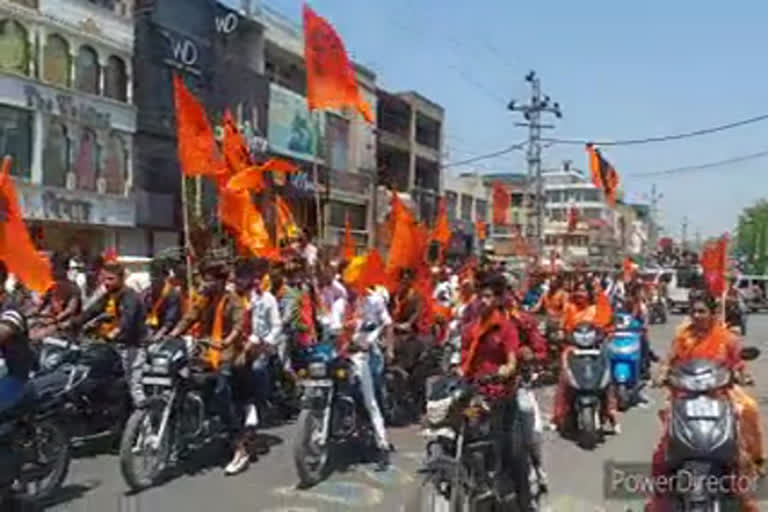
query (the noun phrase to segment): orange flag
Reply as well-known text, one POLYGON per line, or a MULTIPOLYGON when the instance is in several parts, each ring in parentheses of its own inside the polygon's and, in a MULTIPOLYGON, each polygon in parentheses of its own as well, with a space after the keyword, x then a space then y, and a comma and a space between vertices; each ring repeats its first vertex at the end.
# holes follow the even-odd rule
POLYGON ((609 205, 613 207, 616 201, 616 195, 619 185, 619 175, 615 169, 591 143, 586 146, 589 158, 591 177, 594 185, 602 189, 609 205))
POLYGON ((349 215, 347 212, 345 222, 345 226, 342 244, 342 259, 348 262, 352 261, 355 255, 355 247, 351 232, 351 227, 350 222, 349 215))
POLYGON ((487 236, 486 231, 486 226, 485 222, 479 220, 475 222, 475 229, 479 240, 483 241, 485 240, 487 236))
POLYGON ((377 249, 373 249, 368 254, 358 280, 358 286, 361 290, 378 285, 387 285, 388 281, 383 261, 377 249))
POLYGON ((299 172, 301 169, 296 165, 286 160, 279 158, 271 158, 264 163, 260 166, 262 171, 281 172, 279 173, 291 174, 299 172))
POLYGON ((174 73, 173 80, 175 110, 177 127, 178 151, 178 157, 184 175, 189 176, 212 175, 221 165, 221 161, 211 127, 204 109, 194 96, 189 91, 180 77, 174 73))
POLYGON ((268 234, 262 215, 251 201, 250 193, 246 191, 233 191, 227 188, 221 188, 219 192, 219 216, 222 223, 227 227, 239 244, 246 248, 255 255, 270 259, 275 259, 279 256, 268 234))
POLYGON ((510 196, 503 184, 497 182, 493 184, 492 198, 493 200, 493 223, 496 225, 505 225, 507 222, 507 211, 510 205, 510 196))
POLYGON ((371 108, 362 98, 358 89, 356 77, 341 39, 330 24, 305 4, 303 8, 306 72, 307 80, 307 102, 310 110, 331 108, 332 109, 348 107, 357 109, 367 121, 372 123, 374 119, 371 108))
POLYGON ((396 280, 398 271, 405 268, 415 268, 415 255, 418 250, 417 246, 421 244, 419 230, 416 222, 412 214, 399 200, 396 193, 393 196, 393 219, 394 225, 390 244, 389 257, 387 265, 387 274, 396 280))
POLYGON ((438 207, 438 215, 432 236, 432 239, 438 242, 441 246, 445 247, 450 242, 451 236, 451 230, 447 212, 447 207, 444 198, 441 198, 438 207))
POLYGON ((726 275, 728 262, 727 253, 728 244, 729 240, 727 234, 721 237, 715 242, 707 244, 703 249, 700 259, 704 277, 709 292, 716 297, 722 296, 726 289, 726 275))
POLYGON ((632 261, 629 257, 625 257, 623 264, 623 278, 625 282, 630 282, 635 274, 637 267, 632 261))
POLYGON ((22 216, 13 181, 10 176, 11 158, 6 156, 3 161, 0 173, 0 232, 0 260, 4 261, 9 272, 15 275, 27 288, 41 294, 46 292, 53 284, 51 266, 48 258, 38 252, 33 243, 22 216))
POLYGON ((299 229, 289 206, 282 197, 278 195, 276 199, 277 231, 277 236, 278 240, 285 240, 294 238, 299 235, 299 229))
POLYGON ((612 317, 612 309, 607 295, 601 290, 597 294, 596 303, 595 324, 600 327, 605 327, 610 325, 612 317))

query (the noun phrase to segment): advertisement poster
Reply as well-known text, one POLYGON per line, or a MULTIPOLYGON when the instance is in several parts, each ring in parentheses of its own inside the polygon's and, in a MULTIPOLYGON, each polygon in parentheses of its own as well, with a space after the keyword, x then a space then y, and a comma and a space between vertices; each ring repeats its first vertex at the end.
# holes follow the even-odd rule
POLYGON ((324 162, 325 150, 323 142, 325 138, 325 114, 321 111, 316 111, 310 115, 305 98, 281 86, 271 83, 269 97, 268 122, 268 140, 271 151, 295 158, 311 161, 316 153, 319 162, 324 162))

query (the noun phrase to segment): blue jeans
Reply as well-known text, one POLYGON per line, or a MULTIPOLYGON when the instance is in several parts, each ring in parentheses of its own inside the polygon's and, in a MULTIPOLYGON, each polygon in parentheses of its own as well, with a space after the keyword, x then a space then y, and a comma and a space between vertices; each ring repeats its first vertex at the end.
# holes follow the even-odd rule
POLYGON ((0 412, 7 411, 19 403, 24 396, 27 388, 28 380, 16 377, 7 376, 0 379, 0 412))
POLYGON ((386 402, 386 387, 384 381, 384 375, 385 361, 381 349, 377 344, 373 344, 369 351, 369 364, 374 383, 376 394, 382 402, 386 402))

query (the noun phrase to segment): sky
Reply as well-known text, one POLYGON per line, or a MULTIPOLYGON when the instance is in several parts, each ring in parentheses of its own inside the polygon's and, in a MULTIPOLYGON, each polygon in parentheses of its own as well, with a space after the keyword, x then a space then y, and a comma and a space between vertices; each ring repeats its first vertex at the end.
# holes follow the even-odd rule
MULTIPOLYGON (((649 0, 641 2, 567 1, 512 2, 508 0, 485 0, 481 2, 422 0, 311 0, 310 5, 337 28, 351 58, 375 71, 379 85, 388 90, 415 90, 445 107, 444 145, 450 162, 490 153, 527 139, 527 129, 514 126, 522 116, 506 109, 509 100, 525 101, 531 93, 523 76, 534 69, 542 80, 542 91, 560 104, 564 118, 547 120, 556 126, 543 136, 568 139, 615 140, 676 134, 721 125, 768 113, 768 71, 764 52, 768 45, 768 2, 753 0, 738 2, 665 1, 649 0)), ((672 142, 604 148, 603 153, 619 172, 624 191, 634 197, 648 196, 653 184, 663 196, 659 202, 659 218, 668 236, 680 238, 684 218, 688 217, 688 236, 715 236, 734 227, 741 209, 768 195, 768 157, 704 170, 649 177, 640 174, 714 162, 768 150, 768 120, 724 132, 672 142)), ((572 160, 577 168, 587 169, 587 160, 583 145, 554 145, 543 150, 544 167, 558 167, 563 160, 572 160)), ((474 168, 481 172, 526 172, 527 166, 523 152, 516 152, 477 163, 474 168)), ((268 0, 268 4, 299 23, 302 3, 295 0, 268 0)))

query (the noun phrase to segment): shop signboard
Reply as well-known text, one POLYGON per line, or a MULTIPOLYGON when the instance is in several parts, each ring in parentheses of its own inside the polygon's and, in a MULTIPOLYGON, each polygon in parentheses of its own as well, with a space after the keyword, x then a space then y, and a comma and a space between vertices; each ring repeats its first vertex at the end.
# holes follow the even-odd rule
POLYGON ((118 227, 133 227, 136 223, 136 207, 134 199, 117 196, 111 196, 80 191, 75 192, 57 188, 34 186, 21 182, 16 182, 23 217, 30 220, 51 221, 79 224, 98 225, 118 227))
POLYGON ((325 138, 325 120, 323 111, 309 112, 306 99, 301 95, 271 82, 269 93, 268 126, 268 143, 271 151, 302 160, 313 161, 316 154, 320 163, 324 160, 324 150, 322 142, 325 138))

